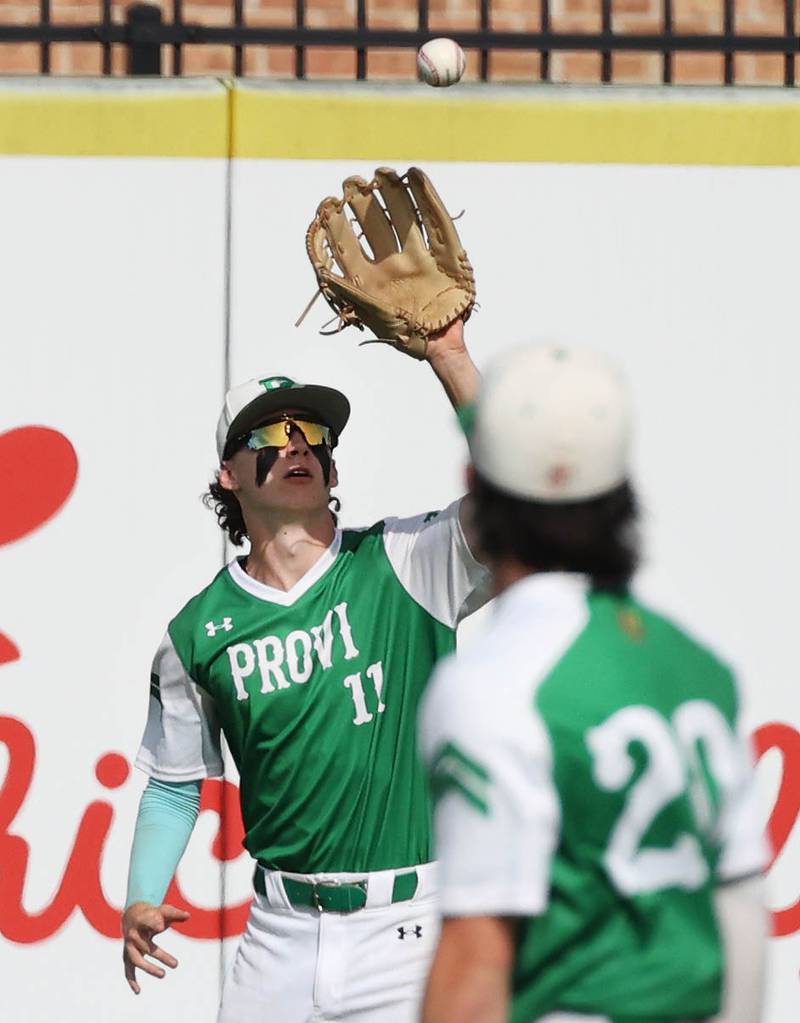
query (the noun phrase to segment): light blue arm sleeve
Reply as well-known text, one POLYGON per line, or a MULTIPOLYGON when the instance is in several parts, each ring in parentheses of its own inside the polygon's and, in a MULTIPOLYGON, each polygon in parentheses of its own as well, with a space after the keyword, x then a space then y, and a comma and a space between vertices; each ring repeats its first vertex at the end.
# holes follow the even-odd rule
POLYGON ((174 783, 151 779, 142 794, 134 834, 125 907, 137 902, 161 905, 175 871, 187 845, 199 812, 201 781, 174 783))

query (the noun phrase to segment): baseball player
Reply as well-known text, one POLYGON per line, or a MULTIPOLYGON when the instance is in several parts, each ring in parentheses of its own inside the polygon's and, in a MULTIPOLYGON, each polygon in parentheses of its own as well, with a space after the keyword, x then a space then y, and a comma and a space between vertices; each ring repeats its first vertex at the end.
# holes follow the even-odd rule
POLYGON ((444 924, 425 998, 424 1023, 567 1023, 672 1023, 716 1019, 731 1023, 759 1023, 766 924, 760 881, 765 855, 749 751, 741 733, 740 695, 731 669, 693 637, 631 596, 629 584, 637 564, 636 508, 628 464, 629 403, 620 375, 604 358, 585 351, 530 345, 498 359, 482 387, 469 431, 478 546, 490 566, 499 598, 491 626, 478 644, 437 668, 421 707, 421 746, 432 778, 444 924))
MULTIPOLYGON (((236 544, 249 537, 250 553, 233 560, 171 622, 153 663, 149 717, 136 764, 150 776, 137 820, 124 925, 125 976, 138 994, 137 969, 159 977, 177 961, 154 942, 154 936, 186 916, 162 900, 195 822, 201 779, 223 774, 219 735, 223 731, 239 772, 246 847, 255 860, 254 900, 247 928, 225 987, 219 1018, 222 1023, 297 1023, 326 1018, 377 1023, 407 1023, 416 1018, 437 932, 429 798, 416 744, 416 706, 436 660, 453 649, 458 621, 485 600, 487 573, 474 559, 463 534, 463 503, 410 519, 388 518, 364 530, 339 529, 328 505, 338 477, 333 452, 349 416, 349 401, 339 391, 275 376, 242 384, 228 392, 216 432, 220 469, 212 490, 220 523, 236 544)), ((455 404, 473 400, 478 376, 463 341, 461 320, 426 344, 426 358, 455 404)))

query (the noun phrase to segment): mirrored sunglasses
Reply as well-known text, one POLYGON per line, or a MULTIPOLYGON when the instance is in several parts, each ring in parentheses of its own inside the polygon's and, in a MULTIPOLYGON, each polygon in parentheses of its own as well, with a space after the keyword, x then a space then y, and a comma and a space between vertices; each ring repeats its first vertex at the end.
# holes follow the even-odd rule
POLYGON ((324 444, 331 448, 335 445, 333 430, 322 424, 298 418, 287 418, 279 421, 267 424, 254 429, 247 436, 246 445, 248 449, 256 451, 268 447, 282 448, 288 445, 292 430, 296 427, 302 432, 309 446, 324 444))

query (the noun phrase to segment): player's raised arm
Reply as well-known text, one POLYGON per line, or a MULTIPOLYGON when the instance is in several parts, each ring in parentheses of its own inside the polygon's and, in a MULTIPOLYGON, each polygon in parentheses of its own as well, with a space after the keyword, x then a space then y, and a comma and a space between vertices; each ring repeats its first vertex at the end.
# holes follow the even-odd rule
MULTIPOLYGON (((442 332, 428 339, 426 357, 456 411, 469 408, 476 399, 480 384, 480 375, 465 344, 464 333, 464 321, 459 317, 442 332)), ((477 560, 482 560, 478 548, 477 539, 473 524, 473 504, 471 496, 467 494, 461 500, 459 508, 459 522, 468 547, 477 560)))
POLYGON ((444 389, 453 407, 458 409, 472 404, 476 398, 480 382, 480 375, 466 347, 464 336, 464 321, 458 318, 442 332, 428 339, 426 357, 444 389))

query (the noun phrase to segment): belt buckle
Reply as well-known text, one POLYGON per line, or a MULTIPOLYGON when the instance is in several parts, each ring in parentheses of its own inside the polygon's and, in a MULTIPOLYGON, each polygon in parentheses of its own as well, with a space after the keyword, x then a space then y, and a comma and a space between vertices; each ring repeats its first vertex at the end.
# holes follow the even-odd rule
POLYGON ((317 882, 313 884, 312 893, 312 901, 315 908, 320 912, 324 912, 324 908, 320 902, 319 891, 320 887, 333 887, 331 888, 341 887, 342 882, 338 880, 331 880, 329 881, 317 882))

